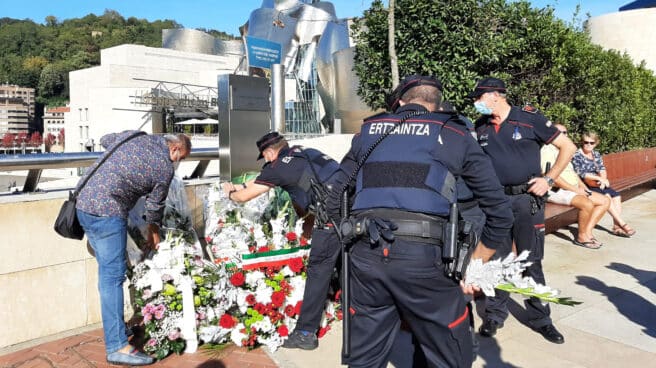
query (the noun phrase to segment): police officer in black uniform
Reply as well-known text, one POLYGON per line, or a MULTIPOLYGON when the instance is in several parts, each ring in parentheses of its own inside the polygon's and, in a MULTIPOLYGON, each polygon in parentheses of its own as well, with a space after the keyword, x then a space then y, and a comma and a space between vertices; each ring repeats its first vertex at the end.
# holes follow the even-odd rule
MULTIPOLYGON (((551 122, 531 106, 521 108, 510 105, 506 98, 506 84, 497 78, 485 78, 479 82, 469 97, 473 99, 475 107, 482 115, 475 123, 479 143, 484 152, 491 158, 493 166, 506 194, 511 201, 515 220, 512 232, 513 245, 518 253, 527 250, 531 252, 528 260, 534 263, 524 271, 526 276, 531 276, 537 283, 546 284, 541 262, 544 254, 544 195, 553 184, 553 178, 557 178, 570 160, 576 149, 570 139, 560 133, 551 122), (551 170, 542 177, 540 163, 540 148, 549 142, 560 149, 559 155, 551 170)), ((531 298, 525 302, 530 326, 550 342, 563 344, 564 338, 553 325, 548 304, 543 304, 538 298, 531 298)), ((497 296, 486 298, 486 314, 484 322, 479 331, 484 336, 494 336, 498 328, 501 328, 508 315, 507 305, 509 293, 496 290, 497 296)))
MULTIPOLYGON (((297 211, 301 216, 314 209, 319 199, 311 186, 325 184, 324 189, 329 188, 334 175, 339 169, 338 163, 318 150, 299 146, 290 147, 284 137, 277 132, 269 132, 256 142, 260 153, 258 160, 264 158, 266 162, 259 176, 245 184, 236 186, 231 183, 224 183, 223 188, 231 200, 238 202, 246 202, 278 186, 288 192, 297 211)), ((315 212, 315 218, 303 301, 299 318, 295 329, 283 344, 284 348, 299 348, 309 350, 315 349, 319 344, 316 335, 325 305, 334 268, 341 248, 335 232, 325 218, 320 218, 315 212)))
POLYGON ((376 115, 365 120, 360 133, 354 137, 351 148, 342 162, 342 173, 351 173, 368 154, 350 189, 355 197, 352 206, 352 221, 365 221, 367 230, 351 247, 351 271, 350 276, 351 298, 351 352, 347 363, 353 367, 385 367, 400 324, 404 319, 421 346, 429 366, 450 367, 469 367, 472 362, 472 341, 468 322, 469 316, 464 295, 474 293, 474 287, 466 287, 445 275, 442 259, 442 232, 451 204, 456 201, 455 177, 461 176, 474 193, 487 217, 481 240, 471 257, 487 260, 497 247, 507 243, 512 220, 510 205, 494 175, 490 161, 459 122, 452 122, 453 115, 437 112, 441 99, 441 85, 435 77, 407 76, 395 90, 396 101, 389 105, 396 107, 395 112, 376 115), (371 150, 373 143, 389 130, 393 131, 371 150))

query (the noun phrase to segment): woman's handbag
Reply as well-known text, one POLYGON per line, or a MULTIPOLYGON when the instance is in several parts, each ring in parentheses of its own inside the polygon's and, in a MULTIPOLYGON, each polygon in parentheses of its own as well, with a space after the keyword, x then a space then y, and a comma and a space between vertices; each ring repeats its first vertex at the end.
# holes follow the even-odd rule
POLYGON ((55 221, 54 230, 63 237, 77 240, 81 240, 84 236, 85 233, 77 217, 76 207, 77 197, 79 193, 86 184, 90 178, 108 157, 121 145, 138 136, 145 135, 145 132, 139 132, 133 135, 132 135, 112 148, 86 177, 79 187, 73 192, 69 192, 69 199, 64 202, 55 221))
POLYGON ((85 233, 78 220, 76 211, 77 191, 73 192, 69 192, 69 199, 65 201, 62 206, 55 222, 54 229, 58 234, 66 238, 81 240, 84 236, 85 233))
POLYGON ((585 181, 586 186, 591 187, 597 188, 600 187, 601 184, 599 180, 590 178, 584 178, 584 183, 585 181))

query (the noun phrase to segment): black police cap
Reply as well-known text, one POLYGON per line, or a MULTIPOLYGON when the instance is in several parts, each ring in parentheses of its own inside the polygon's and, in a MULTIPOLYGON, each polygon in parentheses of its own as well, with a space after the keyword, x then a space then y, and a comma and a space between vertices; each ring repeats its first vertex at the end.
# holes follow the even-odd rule
POLYGON ((398 108, 401 97, 409 90, 414 87, 425 85, 433 86, 442 92, 443 88, 442 85, 438 78, 433 76, 413 75, 409 75, 404 78, 390 94, 386 97, 386 104, 389 111, 394 111, 398 108))
POLYGON ((477 99, 485 93, 490 92, 496 91, 501 93, 505 93, 507 92, 505 83, 501 80, 497 78, 489 77, 483 79, 479 81, 473 91, 468 94, 468 98, 477 99))
POLYGON ((263 159, 263 151, 272 145, 281 141, 284 137, 277 132, 273 131, 266 134, 259 139, 256 143, 259 153, 257 160, 263 159))

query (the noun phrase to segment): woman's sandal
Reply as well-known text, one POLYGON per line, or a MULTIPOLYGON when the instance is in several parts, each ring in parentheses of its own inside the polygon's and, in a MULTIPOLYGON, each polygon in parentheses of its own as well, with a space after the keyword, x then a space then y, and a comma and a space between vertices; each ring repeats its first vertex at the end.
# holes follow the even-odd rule
POLYGON ((589 249, 599 249, 602 245, 602 244, 593 239, 589 241, 580 242, 574 238, 573 243, 573 244, 589 249))
POLYGON ((625 234, 629 237, 633 236, 636 232, 635 230, 628 225, 628 223, 624 223, 626 224, 620 225, 621 229, 625 232, 625 234))
MULTIPOLYGON (((615 236, 629 238, 630 236, 623 228, 618 226, 619 227, 614 227, 612 232, 615 236)), ((634 232, 635 234, 635 231, 634 232)))

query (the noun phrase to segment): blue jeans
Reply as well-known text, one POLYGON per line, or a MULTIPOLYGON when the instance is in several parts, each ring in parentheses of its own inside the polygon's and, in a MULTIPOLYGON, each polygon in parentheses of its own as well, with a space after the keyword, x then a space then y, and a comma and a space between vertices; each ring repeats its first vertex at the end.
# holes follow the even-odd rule
POLYGON ((127 223, 126 219, 118 217, 101 217, 89 214, 78 209, 77 214, 80 224, 84 229, 90 244, 94 251, 98 266, 98 288, 100 296, 101 310, 106 351, 109 354, 119 350, 128 344, 124 319, 124 301, 123 286, 126 276, 126 257, 127 223))

